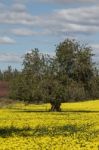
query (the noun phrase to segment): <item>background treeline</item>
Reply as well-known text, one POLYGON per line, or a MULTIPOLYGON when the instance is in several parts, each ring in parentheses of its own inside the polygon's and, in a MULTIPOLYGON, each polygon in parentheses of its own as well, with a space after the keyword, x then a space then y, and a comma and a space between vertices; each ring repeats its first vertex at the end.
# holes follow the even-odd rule
POLYGON ((11 81, 17 77, 17 76, 20 72, 16 69, 12 69, 11 65, 10 67, 9 65, 8 67, 5 71, 1 71, 0 69, 0 98, 4 97, 2 98, 6 97, 5 98, 9 96, 9 89, 11 81))
POLYGON ((9 82, 10 81, 14 78, 19 74, 19 71, 16 69, 12 69, 11 65, 10 67, 9 65, 8 68, 6 70, 2 71, 0 69, 0 81, 5 81, 9 82))
POLYGON ((2 73, 1 71, 0 74, 0 79, 3 80, 8 80, 10 84, 10 90, 9 97, 13 99, 23 100, 28 103, 43 103, 50 102, 52 106, 51 109, 53 111, 60 111, 60 106, 62 102, 80 101, 82 100, 95 99, 99 98, 99 75, 98 70, 93 62, 93 59, 92 48, 73 40, 66 39, 66 40, 61 43, 57 46, 56 45, 55 56, 50 57, 52 56, 49 55, 40 53, 38 49, 35 49, 30 52, 26 54, 25 54, 23 62, 23 68, 21 72, 19 72, 16 70, 12 70, 10 66, 7 71, 2 73))

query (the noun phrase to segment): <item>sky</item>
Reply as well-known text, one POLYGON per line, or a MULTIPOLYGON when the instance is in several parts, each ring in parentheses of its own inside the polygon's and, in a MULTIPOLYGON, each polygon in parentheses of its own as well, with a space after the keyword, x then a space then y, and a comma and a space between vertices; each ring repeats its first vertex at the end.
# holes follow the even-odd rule
POLYGON ((8 65, 10 65, 14 68, 21 69, 22 67, 22 62, 24 55, 32 49, 37 48, 39 49, 41 53, 47 53, 54 56, 56 45, 63 41, 67 38, 74 39, 82 43, 86 43, 87 44, 93 48, 93 53, 95 54, 94 59, 94 60, 98 65, 99 61, 99 17, 98 13, 99 9, 99 0, 44 0, 0 0, 0 67, 1 71, 6 69, 8 65))

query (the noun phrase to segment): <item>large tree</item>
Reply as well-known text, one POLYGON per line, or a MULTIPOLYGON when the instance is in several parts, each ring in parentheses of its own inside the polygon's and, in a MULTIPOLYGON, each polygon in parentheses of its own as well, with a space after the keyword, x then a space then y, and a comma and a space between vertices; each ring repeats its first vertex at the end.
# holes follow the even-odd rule
MULTIPOLYGON (((96 76, 94 70, 94 66, 92 60, 92 49, 86 45, 82 45, 78 42, 74 40, 72 40, 66 39, 66 40, 59 44, 56 48, 56 54, 53 58, 48 55, 41 54, 38 49, 35 49, 25 55, 23 63, 23 69, 20 75, 16 78, 14 80, 13 84, 12 89, 14 97, 18 98, 30 103, 38 102, 49 102, 51 105, 51 111, 61 111, 60 107, 62 102, 78 101, 81 100, 86 99, 92 96, 92 88, 93 82, 94 80, 96 84, 97 79, 99 82, 99 77, 96 76)), ((94 88, 95 89, 96 89, 98 85, 97 81, 97 86, 95 83, 94 88)))

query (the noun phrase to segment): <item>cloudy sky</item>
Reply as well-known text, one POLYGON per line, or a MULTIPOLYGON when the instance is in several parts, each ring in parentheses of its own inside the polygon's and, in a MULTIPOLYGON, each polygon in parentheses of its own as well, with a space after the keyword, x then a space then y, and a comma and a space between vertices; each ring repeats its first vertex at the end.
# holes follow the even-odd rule
POLYGON ((74 38, 81 42, 88 43, 90 47, 91 46, 93 47, 94 51, 93 51, 96 55, 94 59, 98 64, 99 60, 99 14, 98 16, 99 10, 99 0, 44 0, 0 0, 0 68, 4 70, 8 65, 12 65, 12 66, 20 69, 21 67, 21 61, 24 54, 29 51, 33 48, 39 48, 40 52, 48 53, 52 55, 54 54, 55 46, 56 45, 60 42, 67 38, 74 38))

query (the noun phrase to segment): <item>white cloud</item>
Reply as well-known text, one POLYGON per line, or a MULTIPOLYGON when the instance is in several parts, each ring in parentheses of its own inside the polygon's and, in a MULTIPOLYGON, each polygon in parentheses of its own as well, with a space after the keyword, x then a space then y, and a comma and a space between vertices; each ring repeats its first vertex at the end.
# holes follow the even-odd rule
POLYGON ((23 3, 21 4, 26 3, 28 3, 26 2, 32 1, 32 2, 36 0, 12 0, 12 3, 14 1, 16 3, 23 3))
POLYGON ((18 3, 14 3, 13 5, 12 3, 11 9, 14 11, 18 12, 22 12, 26 11, 26 5, 18 3))
POLYGON ((33 31, 33 29, 25 28, 13 28, 15 29, 11 29, 9 32, 15 35, 20 36, 35 36, 42 35, 46 35, 50 34, 48 30, 37 31, 33 31))
POLYGON ((10 6, 10 7, 6 5, 2 4, 0 8, 0 24, 17 24, 22 25, 20 24, 25 25, 33 25, 37 23, 38 23, 39 17, 40 16, 34 16, 30 13, 27 11, 27 8, 25 4, 17 3, 12 3, 10 6))
POLYGON ((76 3, 98 3, 98 0, 74 0, 76 1, 72 0, 13 0, 16 2, 22 3, 26 3, 31 2, 32 3, 36 2, 41 3, 39 2, 44 3, 55 3, 58 4, 56 3, 63 4, 76 3))
MULTIPOLYGON (((14 0, 15 3, 12 3, 11 8, 10 7, 6 7, 8 8, 1 11, 0 9, 0 23, 3 24, 9 24, 18 25, 21 27, 17 28, 10 29, 10 34, 13 34, 19 36, 24 36, 43 35, 51 35, 60 36, 66 34, 71 34, 71 36, 75 34, 83 34, 87 35, 88 34, 92 34, 99 33, 99 14, 98 16, 99 5, 89 6, 85 7, 73 8, 63 9, 53 10, 55 11, 48 13, 50 14, 45 14, 33 15, 33 13, 27 9, 26 5, 23 0, 14 0), (25 28, 21 26, 25 25, 25 28)), ((76 2, 97 2, 94 0, 76 0, 76 2)), ((56 0, 53 2, 61 2, 61 3, 65 2, 66 3, 70 1, 68 0, 56 0)), ((46 1, 44 2, 48 2, 48 0, 44 0, 46 1)), ((32 2, 33 2, 33 0, 29 0, 32 2)), ((72 2, 73 2, 73 0, 69 0, 72 2)), ((2 37, 0 40, 1 41, 2 41, 2 37)), ((0 43, 4 43, 5 42, 0 42, 0 43)))
MULTIPOLYGON (((40 16, 34 16, 27 13, 17 14, 15 12, 15 15, 11 17, 10 15, 9 23, 10 22, 17 23, 30 25, 40 29, 43 29, 48 34, 58 34, 58 35, 63 33, 70 32, 88 34, 93 34, 99 32, 99 19, 98 14, 99 6, 93 6, 91 7, 73 8, 63 9, 57 10, 49 14, 44 15, 40 16), (15 20, 13 19, 16 18, 15 20)), ((32 33, 35 34, 35 33, 36 32, 32 33)), ((28 34, 27 32, 26 34, 28 34)))
MULTIPOLYGON (((18 2, 14 4, 13 4, 10 9, 5 10, 0 12, 0 23, 9 24, 14 24, 30 26, 34 29, 34 28, 39 29, 43 32, 42 34, 48 35, 46 34, 58 35, 66 33, 78 33, 89 34, 93 34, 99 32, 99 14, 98 16, 99 5, 95 6, 90 6, 78 8, 72 8, 55 10, 55 11, 48 14, 33 15, 32 13, 28 12, 25 5, 23 4, 19 4, 18 2), (14 9, 15 8, 17 9, 14 9)), ((40 33, 41 32, 32 31, 31 33, 30 29, 25 30, 23 29, 14 29, 12 32, 17 35, 36 35, 40 33)))
MULTIPOLYGON (((93 55, 94 53, 96 58, 97 57, 99 57, 99 44, 93 44, 91 45, 93 49, 93 55)), ((99 59, 99 58, 98 58, 98 59, 99 59)))
POLYGON ((0 44, 14 44, 15 42, 15 40, 10 38, 10 37, 3 36, 5 37, 0 37, 0 44))
POLYGON ((12 33, 18 36, 29 36, 36 35, 36 32, 33 32, 32 30, 25 28, 14 28, 16 29, 12 29, 11 32, 12 33))
POLYGON ((76 23, 86 25, 99 25, 99 19, 98 14, 99 6, 92 6, 88 7, 74 8, 65 9, 57 10, 56 11, 56 17, 60 18, 63 22, 63 20, 70 22, 71 23, 76 23))
POLYGON ((92 44, 92 47, 99 51, 99 44, 92 44))
POLYGON ((74 0, 76 1, 72 0, 53 0, 55 1, 51 0, 50 1, 48 0, 39 0, 37 1, 48 3, 52 3, 50 2, 54 3, 58 3, 62 4, 67 3, 96 3, 94 2, 98 3, 98 0, 74 0))
POLYGON ((42 22, 43 26, 47 28, 53 33, 57 32, 56 33, 60 32, 58 33, 71 32, 81 33, 88 34, 92 34, 98 32, 99 32, 99 18, 98 14, 99 6, 94 6, 92 7, 87 7, 77 8, 73 8, 57 10, 53 13, 48 16, 44 17, 42 22))
POLYGON ((0 23, 11 24, 20 24, 29 25, 33 25, 35 21, 35 24, 38 20, 39 19, 35 16, 30 15, 30 14, 25 12, 21 12, 11 11, 12 12, 8 11, 4 11, 6 12, 1 12, 0 15, 0 23))
POLYGON ((9 63, 18 63, 22 62, 22 60, 21 56, 17 54, 11 53, 7 54, 9 53, 0 53, 0 62, 9 63))

